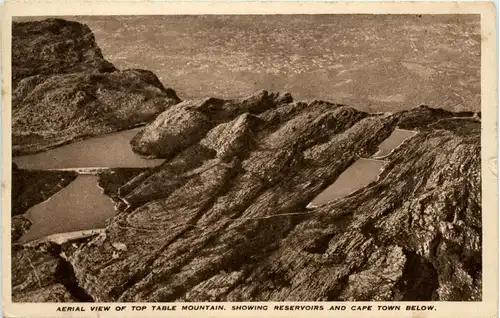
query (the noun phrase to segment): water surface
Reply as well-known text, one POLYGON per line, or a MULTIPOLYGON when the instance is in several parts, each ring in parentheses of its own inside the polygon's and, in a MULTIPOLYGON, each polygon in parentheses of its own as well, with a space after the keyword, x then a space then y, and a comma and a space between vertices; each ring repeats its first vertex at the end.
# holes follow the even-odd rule
POLYGON ((382 142, 379 146, 379 150, 372 158, 379 158, 387 156, 390 152, 400 145, 405 140, 415 135, 417 133, 409 130, 395 129, 389 137, 382 142))
POLYGON ((19 168, 28 169, 53 169, 72 168, 95 167, 146 167, 159 165, 165 160, 161 159, 145 159, 133 152, 129 141, 138 133, 141 128, 137 128, 91 138, 69 144, 37 154, 14 157, 12 161, 17 164, 19 168))
POLYGON ((104 227, 106 220, 115 215, 114 205, 110 198, 102 193, 101 189, 97 185, 97 176, 87 175, 80 175, 74 181, 45 201, 29 209, 24 215, 31 220, 33 224, 28 231, 19 240, 20 244, 26 242, 58 233, 63 233, 104 227))
POLYGON ((366 186, 371 182, 375 181, 382 168, 386 163, 386 161, 361 158, 342 173, 336 181, 311 201, 308 207, 312 208, 313 207, 322 205, 346 196, 355 191, 366 186))

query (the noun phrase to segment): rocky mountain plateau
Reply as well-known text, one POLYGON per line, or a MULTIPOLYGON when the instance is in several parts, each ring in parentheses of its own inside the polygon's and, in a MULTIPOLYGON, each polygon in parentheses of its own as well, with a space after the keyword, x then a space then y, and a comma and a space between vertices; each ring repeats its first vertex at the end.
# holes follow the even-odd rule
POLYGON ((45 150, 70 141, 133 127, 148 122, 130 143, 133 150, 142 156, 166 159, 158 167, 139 169, 116 168, 100 173, 100 184, 115 203, 118 211, 101 234, 61 244, 46 242, 22 245, 14 242, 30 225, 20 214, 71 182, 76 174, 13 169, 12 301, 25 302, 84 301, 111 302, 238 301, 354 301, 419 300, 480 301, 482 284, 480 114, 421 106, 394 113, 367 113, 345 105, 324 101, 296 102, 291 95, 261 91, 243 99, 227 100, 215 98, 181 101, 173 90, 165 88, 152 72, 140 70, 118 70, 104 59, 88 26, 51 18, 41 22, 13 23, 13 153, 18 154, 45 150), (397 127, 418 132, 390 153, 377 180, 345 197, 312 209, 306 206, 359 158, 370 158, 397 127), (35 172, 38 183, 27 182, 35 172))

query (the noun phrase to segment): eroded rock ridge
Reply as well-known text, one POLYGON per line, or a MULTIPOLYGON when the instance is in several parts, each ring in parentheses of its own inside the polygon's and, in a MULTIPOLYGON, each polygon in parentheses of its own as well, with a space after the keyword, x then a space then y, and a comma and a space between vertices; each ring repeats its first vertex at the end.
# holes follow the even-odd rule
POLYGON ((15 155, 32 153, 45 150, 74 140, 130 128, 152 120, 160 113, 180 100, 172 89, 166 88, 152 72, 143 70, 118 70, 109 62, 104 59, 91 30, 85 25, 60 19, 48 19, 43 21, 23 22, 12 22, 12 83, 12 129, 13 151, 15 155))

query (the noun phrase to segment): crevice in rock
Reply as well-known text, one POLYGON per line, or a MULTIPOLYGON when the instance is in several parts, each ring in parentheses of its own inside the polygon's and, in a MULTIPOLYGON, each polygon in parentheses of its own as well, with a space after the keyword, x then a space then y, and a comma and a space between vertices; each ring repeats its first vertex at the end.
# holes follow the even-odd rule
POLYGON ((328 234, 315 239, 310 246, 306 247, 305 250, 310 253, 315 254, 321 254, 325 253, 328 248, 329 244, 331 240, 335 235, 334 233, 332 234, 328 234))
POLYGON ((441 232, 437 231, 436 235, 433 240, 429 243, 429 257, 433 258, 437 258, 440 244, 441 244, 442 239, 442 235, 441 232))
POLYGON ((397 298, 402 301, 434 301, 439 300, 437 292, 438 287, 439 287, 438 274, 432 263, 416 253, 405 249, 403 251, 407 259, 403 271, 403 275, 396 285, 396 293, 399 294, 397 298))
POLYGON ((87 293, 85 289, 80 286, 79 285, 72 266, 69 262, 60 257, 59 259, 59 263, 56 269, 55 277, 56 281, 64 285, 66 289, 77 301, 82 302, 94 302, 93 297, 87 293))
POLYGON ((464 248, 462 256, 462 262, 464 265, 464 267, 468 274, 475 280, 475 278, 480 271, 481 273, 482 267, 482 257, 481 252, 472 251, 464 248))
POLYGON ((340 279, 338 281, 332 289, 328 291, 326 295, 327 297, 326 301, 343 301, 343 299, 340 299, 340 295, 347 285, 349 280, 349 275, 345 275, 340 279))
POLYGON ((64 253, 62 253, 63 249, 63 246, 52 242, 48 242, 37 247, 44 250, 58 260, 58 263, 54 273, 54 277, 55 281, 63 285, 70 295, 76 300, 80 302, 94 302, 93 297, 83 288, 79 284, 74 271, 72 264, 63 257, 64 253))
POLYGON ((122 294, 133 286, 147 275, 149 267, 151 266, 156 258, 152 258, 144 264, 145 269, 141 271, 137 272, 129 278, 128 279, 125 283, 121 285, 117 285, 109 292, 109 296, 112 302, 118 299, 122 294))

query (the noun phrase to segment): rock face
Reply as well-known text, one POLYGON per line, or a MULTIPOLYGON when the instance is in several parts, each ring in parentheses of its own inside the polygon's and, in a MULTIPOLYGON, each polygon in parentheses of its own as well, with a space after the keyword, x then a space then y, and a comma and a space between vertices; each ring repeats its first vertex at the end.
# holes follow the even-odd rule
POLYGON ((84 71, 111 72, 116 71, 115 67, 105 59, 95 41, 93 33, 86 25, 61 19, 48 19, 43 21, 31 22, 14 22, 12 26, 12 72, 14 89, 21 79, 40 74, 46 75, 74 73, 84 71))
POLYGON ((12 69, 13 75, 12 106, 13 149, 14 155, 31 153, 43 150, 77 139, 130 128, 151 120, 163 111, 180 100, 172 89, 166 89, 152 72, 141 70, 127 70, 119 71, 110 63, 105 61, 90 29, 85 25, 58 19, 49 19, 44 21, 13 23, 12 69))
MULTIPOLYGON (((131 143, 134 151, 144 155, 148 155, 158 157, 169 157, 173 155, 177 152, 194 144, 201 140, 210 130, 220 124, 228 121, 242 114, 260 113, 281 103, 291 98, 291 95, 280 96, 279 94, 270 94, 266 91, 265 90, 241 100, 224 100, 213 98, 191 101, 186 101, 175 106, 159 115, 157 119, 149 125, 134 138, 131 143)), ((240 121, 247 121, 248 117, 243 117, 240 121)), ((246 123, 238 123, 241 128, 246 123)))
POLYGON ((18 215, 16 216, 12 216, 11 219, 11 242, 15 242, 21 237, 28 231, 32 224, 32 223, 29 219, 22 215, 18 215))
POLYGON ((40 245, 35 248, 31 247, 13 246, 12 253, 12 263, 17 265, 12 270, 12 300, 15 302, 88 302, 93 299, 82 290, 78 285, 73 272, 72 266, 57 254, 61 252, 61 247, 54 244, 46 243, 40 245))
POLYGON ((481 216, 480 121, 423 107, 395 114, 373 115, 345 106, 319 101, 308 103, 294 102, 290 96, 262 93, 240 101, 207 100, 181 103, 168 109, 138 135, 132 143, 135 150, 148 155, 169 158, 163 165, 131 175, 127 182, 118 178, 110 184, 109 193, 126 203, 110 222, 105 233, 74 246, 62 247, 80 288, 96 302, 159 301, 268 301, 383 300, 481 300, 481 216), (313 209, 306 208, 307 204, 359 158, 372 156, 381 142, 400 126, 408 127, 410 123, 419 132, 390 154, 378 180, 343 198, 313 209))

